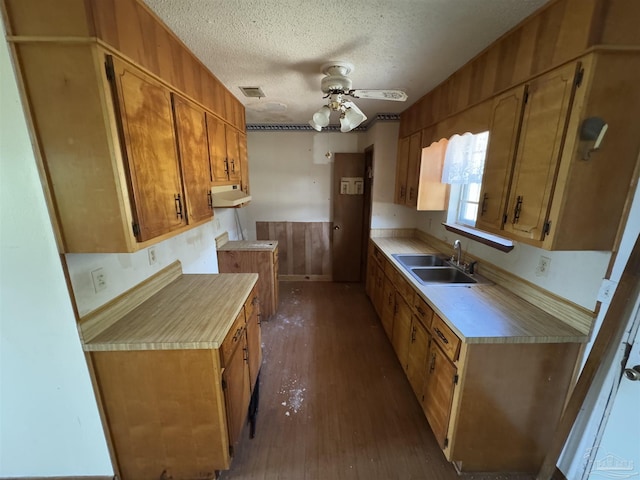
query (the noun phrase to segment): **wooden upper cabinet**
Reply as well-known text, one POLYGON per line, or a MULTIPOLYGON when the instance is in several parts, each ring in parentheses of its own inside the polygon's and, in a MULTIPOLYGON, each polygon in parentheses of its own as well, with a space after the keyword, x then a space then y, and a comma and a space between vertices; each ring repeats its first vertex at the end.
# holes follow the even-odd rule
POLYGON ((505 220, 506 204, 508 197, 521 122, 526 86, 522 85, 511 90, 495 98, 492 106, 489 130, 489 137, 482 181, 482 186, 480 196, 480 206, 476 226, 480 229, 498 233, 502 228, 505 220))
POLYGON ((228 179, 230 184, 240 184, 241 180, 241 164, 239 144, 239 132, 227 124, 225 133, 226 139, 227 165, 228 171, 228 179))
POLYGON ((205 112, 201 108, 177 95, 172 94, 181 170, 183 178, 187 211, 187 220, 189 224, 196 223, 212 217, 213 213, 211 198, 211 173, 205 116, 205 112))
POLYGON ((248 164, 247 141, 247 136, 243 133, 238 133, 238 151, 240 163, 241 188, 246 194, 250 194, 249 178, 248 171, 248 164))
POLYGON ((411 135, 409 143, 409 152, 406 183, 407 187, 407 194, 405 204, 410 207, 416 207, 417 205, 419 180, 421 161, 422 144, 421 137, 422 132, 418 132, 411 135))
POLYGON ((405 137, 400 139, 399 138, 396 168, 396 179, 394 203, 402 205, 406 204, 407 194, 407 177, 409 157, 410 137, 405 137))
POLYGON ((122 153, 128 168, 129 179, 133 197, 134 221, 138 226, 138 241, 145 241, 180 228, 186 225, 185 209, 177 151, 170 92, 166 87, 134 67, 109 55, 106 62, 113 65, 113 81, 117 116, 120 123, 122 153))
POLYGON ((419 181, 417 201, 417 210, 424 211, 442 211, 446 210, 448 206, 450 186, 441 182, 444 161, 448 140, 443 138, 439 142, 435 142, 427 147, 422 149, 419 176, 419 181))
POLYGON ((223 185, 228 184, 228 169, 226 139, 226 126, 221 120, 214 116, 207 113, 206 117, 209 152, 212 176, 212 184, 217 185, 223 185))
POLYGON ((576 77, 581 65, 572 63, 540 77, 528 84, 528 97, 525 105, 507 211, 508 216, 504 228, 515 238, 521 237, 533 240, 542 240, 545 234, 545 226, 554 189, 557 170, 567 126, 567 121, 576 83, 576 77))

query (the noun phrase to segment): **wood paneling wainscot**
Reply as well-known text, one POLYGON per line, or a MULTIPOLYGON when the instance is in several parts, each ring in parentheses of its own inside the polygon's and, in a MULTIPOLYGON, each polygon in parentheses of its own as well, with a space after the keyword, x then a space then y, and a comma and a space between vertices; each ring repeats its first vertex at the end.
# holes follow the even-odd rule
POLYGON ((256 222, 257 240, 277 240, 279 256, 279 279, 285 281, 310 280, 331 281, 331 222, 256 222))

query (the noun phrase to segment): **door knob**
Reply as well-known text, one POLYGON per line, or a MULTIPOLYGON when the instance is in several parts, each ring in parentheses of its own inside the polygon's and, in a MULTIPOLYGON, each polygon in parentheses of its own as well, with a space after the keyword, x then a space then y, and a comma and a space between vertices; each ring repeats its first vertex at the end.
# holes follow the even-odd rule
POLYGON ((338 225, 336 225, 332 228, 335 230, 340 230, 340 226, 338 225))
POLYGON ((626 378, 632 381, 639 381, 640 379, 640 365, 636 365, 635 367, 624 369, 624 374, 626 378))

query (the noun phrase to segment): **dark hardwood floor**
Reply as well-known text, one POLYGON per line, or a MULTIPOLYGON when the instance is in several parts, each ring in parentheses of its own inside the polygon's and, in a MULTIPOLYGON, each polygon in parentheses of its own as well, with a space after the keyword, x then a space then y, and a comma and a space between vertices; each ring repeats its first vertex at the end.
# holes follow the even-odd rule
MULTIPOLYGON (((280 304, 277 314, 262 324, 264 357, 261 375, 261 397, 255 439, 249 439, 247 427, 236 450, 231 470, 222 473, 221 479, 337 479, 403 479, 453 480, 459 478, 438 447, 428 424, 361 284, 282 282, 280 304)), ((463 475, 467 480, 530 480, 529 476, 463 475)))

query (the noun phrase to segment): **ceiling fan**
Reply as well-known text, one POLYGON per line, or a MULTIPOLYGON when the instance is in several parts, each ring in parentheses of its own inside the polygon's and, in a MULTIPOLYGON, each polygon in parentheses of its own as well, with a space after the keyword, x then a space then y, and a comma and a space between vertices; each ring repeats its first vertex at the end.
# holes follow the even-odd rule
POLYGON ((366 90, 352 89, 352 82, 348 75, 355 69, 351 63, 340 61, 332 61, 321 66, 321 71, 326 76, 321 79, 321 90, 325 95, 324 99, 329 99, 327 105, 322 106, 313 116, 309 123, 315 130, 320 131, 329 125, 329 118, 332 111, 336 111, 340 113, 341 132, 348 132, 355 128, 368 118, 363 113, 351 100, 344 98, 347 97, 399 101, 405 101, 407 97, 406 93, 400 90, 366 90))

